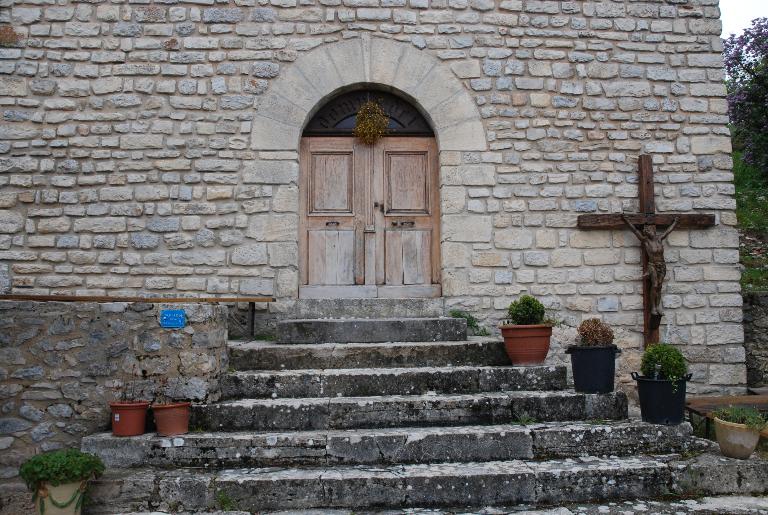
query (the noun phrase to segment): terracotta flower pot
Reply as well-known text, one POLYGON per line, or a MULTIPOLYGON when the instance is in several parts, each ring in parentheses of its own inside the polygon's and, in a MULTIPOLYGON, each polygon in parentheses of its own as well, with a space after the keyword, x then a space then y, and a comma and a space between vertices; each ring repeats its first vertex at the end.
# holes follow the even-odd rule
POLYGON ((112 411, 112 431, 114 436, 134 436, 143 434, 145 430, 147 410, 149 406, 149 402, 145 401, 135 401, 133 402, 111 402, 110 407, 112 411))
POLYGON ((756 449, 760 436, 760 432, 750 428, 744 424, 740 424, 728 422, 715 417, 714 420, 717 440, 722 454, 727 457, 742 459, 747 459, 756 449))
POLYGON ((500 325, 500 327, 504 341, 505 350, 508 356, 513 365, 538 365, 543 363, 547 356, 550 346, 550 340, 552 332, 552 327, 547 325, 510 325, 500 325))
POLYGON ((190 410, 190 402, 180 402, 182 403, 162 404, 156 404, 152 405, 158 436, 172 436, 188 433, 190 410))
POLYGON ((41 515, 80 515, 87 481, 77 481, 79 482, 66 483, 54 486, 44 481, 34 496, 36 512, 41 515))

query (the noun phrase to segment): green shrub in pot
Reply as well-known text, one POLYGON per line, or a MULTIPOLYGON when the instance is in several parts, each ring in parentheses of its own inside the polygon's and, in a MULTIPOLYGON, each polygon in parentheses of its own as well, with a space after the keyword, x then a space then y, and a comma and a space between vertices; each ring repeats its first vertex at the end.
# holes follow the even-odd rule
POLYGON ((19 474, 33 494, 33 502, 40 515, 70 514, 75 515, 80 514, 88 481, 93 478, 100 476, 104 471, 104 465, 99 457, 70 448, 58 450, 37 455, 30 458, 20 467, 19 474))
POLYGON ((511 303, 508 309, 508 320, 503 321, 500 327, 504 341, 505 349, 513 365, 535 365, 542 364, 546 358, 550 345, 550 340, 554 323, 546 318, 546 308, 540 301, 529 295, 524 295, 511 303))
POLYGON ((685 395, 686 382, 691 379, 686 361, 680 350, 672 345, 661 343, 648 345, 643 355, 641 363, 641 370, 642 376, 633 371, 632 377, 637 381, 642 420, 646 422, 668 425, 673 425, 681 423, 684 417, 685 395))

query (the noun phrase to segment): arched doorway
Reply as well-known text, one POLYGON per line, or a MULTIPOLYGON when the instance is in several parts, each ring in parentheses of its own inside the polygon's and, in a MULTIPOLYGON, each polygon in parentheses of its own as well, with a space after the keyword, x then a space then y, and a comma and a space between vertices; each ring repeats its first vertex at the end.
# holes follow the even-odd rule
POLYGON ((300 298, 438 297, 441 293, 440 280, 439 194, 437 145, 430 125, 414 106, 395 94, 381 91, 359 90, 337 95, 320 108, 304 128, 300 148, 300 208, 299 241, 300 298), (372 145, 366 145, 352 135, 357 111, 361 104, 370 99, 379 101, 390 119, 388 134, 372 145))

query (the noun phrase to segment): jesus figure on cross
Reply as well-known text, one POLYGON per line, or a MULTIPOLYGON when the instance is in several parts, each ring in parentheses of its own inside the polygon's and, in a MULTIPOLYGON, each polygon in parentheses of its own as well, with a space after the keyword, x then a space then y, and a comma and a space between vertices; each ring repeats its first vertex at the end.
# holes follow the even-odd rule
POLYGON ((671 225, 660 235, 656 232, 656 226, 653 224, 643 224, 642 232, 630 222, 626 215, 622 214, 622 219, 640 241, 644 252, 647 258, 647 270, 643 277, 648 277, 650 284, 649 292, 650 298, 651 315, 659 317, 663 315, 661 308, 662 285, 666 274, 666 263, 665 263, 663 242, 675 228, 679 219, 675 217, 671 225))

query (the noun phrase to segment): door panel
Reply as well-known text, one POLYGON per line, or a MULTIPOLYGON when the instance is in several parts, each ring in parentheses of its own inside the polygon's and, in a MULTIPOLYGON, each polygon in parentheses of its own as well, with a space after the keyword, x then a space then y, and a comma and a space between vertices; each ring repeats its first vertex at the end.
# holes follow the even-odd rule
POLYGON ((439 241, 437 237, 439 224, 437 181, 437 159, 435 141, 430 138, 416 138, 395 137, 381 139, 375 148, 374 166, 380 177, 380 189, 385 199, 385 207, 376 224, 383 229, 384 256, 381 260, 385 286, 439 284, 439 241))
POLYGON ((310 230, 308 234, 308 263, 309 267, 308 274, 308 283, 318 285, 354 285, 354 231, 310 230))
POLYGON ((308 181, 309 199, 308 214, 312 215, 321 214, 353 214, 354 179, 353 174, 354 169, 352 153, 318 153, 311 154, 312 161, 310 165, 308 181))
POLYGON ((371 147, 348 137, 307 137, 302 139, 300 161, 300 233, 299 237, 301 296, 355 297, 439 296, 439 201, 437 187, 437 154, 434 139, 417 137, 384 137, 371 147))
POLYGON ((430 206, 429 191, 430 183, 427 152, 414 152, 410 153, 396 152, 387 152, 384 161, 384 176, 386 196, 386 214, 417 214, 428 215, 430 206))

